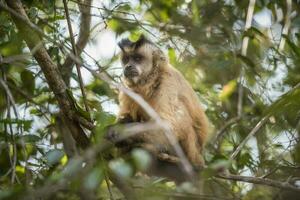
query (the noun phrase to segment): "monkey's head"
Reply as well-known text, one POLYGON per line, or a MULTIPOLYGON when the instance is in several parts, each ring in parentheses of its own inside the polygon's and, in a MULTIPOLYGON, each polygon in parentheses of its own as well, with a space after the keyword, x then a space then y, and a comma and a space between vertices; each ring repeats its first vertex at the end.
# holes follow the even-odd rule
POLYGON ((151 76, 158 68, 162 66, 162 62, 166 62, 167 60, 164 54, 157 46, 147 39, 143 35, 135 42, 133 42, 128 39, 121 40, 118 44, 121 50, 121 61, 123 68, 123 74, 125 79, 132 84, 141 84, 147 80, 149 80, 149 76, 151 76))

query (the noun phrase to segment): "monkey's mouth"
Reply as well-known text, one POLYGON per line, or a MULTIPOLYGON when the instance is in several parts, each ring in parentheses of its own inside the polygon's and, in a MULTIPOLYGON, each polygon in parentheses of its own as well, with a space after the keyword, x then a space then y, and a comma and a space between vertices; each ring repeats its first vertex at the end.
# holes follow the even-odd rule
POLYGON ((137 70, 133 69, 129 69, 124 71, 124 75, 126 78, 131 79, 137 76, 139 76, 139 74, 137 70))

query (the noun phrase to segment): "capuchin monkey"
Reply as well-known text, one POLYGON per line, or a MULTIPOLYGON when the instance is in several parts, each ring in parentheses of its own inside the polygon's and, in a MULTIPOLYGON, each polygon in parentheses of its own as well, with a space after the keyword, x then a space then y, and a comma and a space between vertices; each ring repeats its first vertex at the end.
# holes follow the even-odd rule
MULTIPOLYGON (((201 107, 196 94, 190 85, 180 72, 170 65, 166 56, 157 46, 142 35, 136 42, 132 42, 128 39, 121 40, 118 44, 121 50, 121 61, 123 69, 123 84, 138 94, 155 110, 162 120, 166 121, 171 128, 171 132, 178 142, 191 164, 198 169, 204 166, 204 161, 202 157, 202 152, 208 131, 208 121, 206 115, 201 107)), ((137 134, 126 140, 121 142, 123 147, 126 146, 131 148, 136 147, 142 147, 154 154, 158 155, 161 153, 176 156, 172 146, 162 130, 154 130, 137 134)), ((117 120, 119 124, 137 122, 144 123, 152 120, 148 114, 132 99, 124 93, 120 91, 119 98, 119 103, 120 109, 117 120)), ((117 131, 108 131, 106 138, 112 141, 119 137, 117 131)), ((162 169, 157 165, 158 170, 162 169)))

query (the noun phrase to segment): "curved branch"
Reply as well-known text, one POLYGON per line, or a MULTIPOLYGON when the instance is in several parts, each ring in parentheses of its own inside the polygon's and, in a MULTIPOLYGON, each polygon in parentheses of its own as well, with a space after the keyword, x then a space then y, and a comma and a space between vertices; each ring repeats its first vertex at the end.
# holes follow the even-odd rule
MULTIPOLYGON (((91 8, 92 0, 85 0, 82 2, 78 1, 78 6, 81 13, 80 22, 80 27, 78 39, 76 43, 77 51, 79 57, 88 42, 89 37, 90 33, 91 21, 91 16, 90 11, 91 13, 91 8)), ((66 84, 69 85, 70 82, 70 78, 74 64, 75 64, 74 60, 69 54, 61 67, 61 70, 63 78, 66 84)))

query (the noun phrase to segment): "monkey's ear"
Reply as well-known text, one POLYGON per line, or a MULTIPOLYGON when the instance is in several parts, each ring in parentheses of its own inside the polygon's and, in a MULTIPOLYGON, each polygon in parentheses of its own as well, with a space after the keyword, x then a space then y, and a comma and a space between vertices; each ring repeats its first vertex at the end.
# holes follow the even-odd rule
POLYGON ((153 51, 152 56, 153 54, 153 63, 154 67, 157 67, 165 65, 168 63, 168 59, 166 55, 165 55, 163 51, 158 48, 157 49, 153 51))

